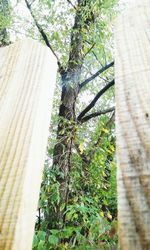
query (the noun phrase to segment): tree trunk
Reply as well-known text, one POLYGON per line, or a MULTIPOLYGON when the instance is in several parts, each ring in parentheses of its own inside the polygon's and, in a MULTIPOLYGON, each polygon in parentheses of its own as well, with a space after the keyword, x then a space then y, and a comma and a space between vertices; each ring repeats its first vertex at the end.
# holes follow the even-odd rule
POLYGON ((73 77, 73 76, 67 78, 68 74, 65 75, 67 76, 63 80, 62 94, 61 99, 61 103, 59 111, 59 121, 57 133, 57 143, 54 148, 53 163, 53 167, 58 167, 61 173, 57 177, 57 181, 59 182, 60 186, 59 192, 60 194, 60 201, 58 205, 57 206, 57 211, 55 212, 57 220, 58 226, 62 223, 64 218, 63 214, 63 210, 61 211, 60 207, 62 204, 66 204, 68 199, 68 189, 69 175, 68 175, 70 168, 70 157, 71 157, 74 134, 75 116, 75 103, 78 92, 78 82, 74 82, 74 88, 70 85, 70 81, 72 81, 73 77))
POLYGON ((84 46, 83 32, 87 32, 91 23, 93 22, 90 11, 90 5, 90 1, 86 0, 78 0, 78 4, 76 10, 76 14, 75 21, 74 25, 72 29, 70 49, 69 58, 66 70, 62 70, 60 73, 61 75, 62 85, 61 104, 59 110, 59 121, 57 133, 57 142, 54 148, 53 159, 53 168, 58 167, 61 173, 56 178, 60 185, 59 194, 60 192, 60 202, 56 205, 56 210, 53 215, 53 217, 51 213, 48 218, 55 218, 56 226, 61 227, 62 221, 63 223, 65 219, 63 214, 65 209, 61 209, 61 204, 67 204, 68 196, 68 191, 69 173, 71 165, 70 160, 72 151, 73 141, 75 134, 75 126, 76 122, 75 107, 76 99, 78 95, 79 91, 79 83, 84 56, 83 52, 84 46), (84 8, 88 3, 89 8, 84 8), (85 16, 84 18, 83 12, 85 12, 85 16))
POLYGON ((149 24, 150 2, 147 0, 141 1, 136 1, 130 9, 122 15, 117 24, 116 37, 116 91, 117 113, 116 125, 117 139, 118 180, 118 208, 119 230, 119 241, 122 250, 146 250, 150 249, 150 131, 150 113, 149 109, 150 105, 150 69, 149 65, 150 57, 149 24))

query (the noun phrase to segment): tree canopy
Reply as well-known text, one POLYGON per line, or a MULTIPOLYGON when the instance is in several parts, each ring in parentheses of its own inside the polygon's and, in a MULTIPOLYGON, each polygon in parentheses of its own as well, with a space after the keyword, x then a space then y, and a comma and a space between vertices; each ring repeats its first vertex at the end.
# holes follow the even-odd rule
POLYGON ((116 175, 115 152, 114 118, 115 114, 114 93, 114 75, 113 68, 114 64, 113 53, 113 23, 117 10, 117 0, 35 0, 31 1, 27 0, 13 1, 11 2, 3 1, 7 5, 7 9, 11 7, 11 26, 9 19, 5 14, 5 8, 1 8, 1 12, 0 17, 3 21, 0 27, 2 46, 21 37, 30 37, 39 40, 49 48, 57 59, 58 67, 57 83, 53 108, 53 114, 50 126, 50 134, 48 142, 47 153, 39 202, 37 213, 37 219, 33 244, 33 250, 56 249, 112 249, 117 244, 116 225, 117 202, 116 201, 116 175))

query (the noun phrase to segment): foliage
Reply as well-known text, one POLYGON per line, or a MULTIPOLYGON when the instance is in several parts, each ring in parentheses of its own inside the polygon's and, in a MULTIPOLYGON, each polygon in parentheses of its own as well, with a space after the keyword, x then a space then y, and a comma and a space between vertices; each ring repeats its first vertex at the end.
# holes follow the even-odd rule
POLYGON ((11 8, 9 2, 6 0, 2 0, 0 4, 0 47, 1 45, 3 46, 8 44, 9 42, 9 36, 7 30, 7 28, 9 28, 11 24, 11 8))
MULTIPOLYGON (((115 148, 114 119, 114 109, 108 110, 113 106, 114 100, 114 92, 113 85, 97 97, 98 93, 111 83, 113 79, 113 63, 106 69, 108 64, 114 60, 112 55, 113 45, 112 33, 113 27, 113 20, 116 15, 116 0, 88 0, 68 1, 36 0, 27 4, 29 17, 21 17, 18 10, 14 17, 17 21, 18 25, 12 24, 16 37, 17 37, 23 25, 25 35, 40 40, 44 43, 48 40, 47 46, 52 50, 58 62, 58 70, 57 85, 53 109, 50 138, 48 144, 47 157, 44 170, 37 215, 37 219, 33 244, 33 250, 54 250, 73 249, 80 250, 113 249, 117 244, 117 236, 116 232, 117 222, 116 181, 115 148), (70 116, 66 113, 60 114, 60 111, 65 102, 67 107, 71 107, 70 116), (66 190, 67 195, 63 198, 62 188, 66 190), (103 70, 94 77, 94 73, 103 68, 103 70), (86 109, 91 102, 92 104, 87 112, 86 109), (98 115, 98 111, 107 111, 103 113, 98 115), (85 122, 82 118, 89 117, 85 122), (83 117, 81 117, 82 111, 85 111, 83 117), (88 79, 88 84, 83 82, 88 79), (22 24, 26 21, 26 26, 22 24), (89 80, 91 76, 93 80, 89 80)), ((24 0, 20 0, 18 4, 24 0)))
MULTIPOLYGON (((46 228, 45 223, 51 223, 50 227, 54 228, 48 232, 49 238, 43 242, 45 249, 88 249, 92 250, 99 249, 110 249, 117 244, 117 238, 116 233, 117 229, 116 212, 116 168, 114 160, 115 144, 115 139, 113 133, 113 128, 109 131, 103 127, 105 133, 103 142, 100 148, 98 147, 93 158, 91 163, 88 167, 88 169, 84 169, 81 159, 77 153, 75 152, 72 157, 72 169, 70 173, 70 178, 69 189, 70 195, 68 204, 62 204, 62 210, 65 206, 65 219, 63 227, 60 229, 56 229, 52 219, 47 217, 51 208, 47 207, 48 201, 47 202, 48 196, 51 201, 52 210, 59 202, 59 182, 56 182, 56 175, 61 174, 57 168, 53 169, 49 172, 49 163, 45 164, 45 168, 41 192, 41 197, 39 202, 39 206, 43 214, 43 219, 38 228, 38 222, 37 225, 37 233, 35 234, 39 239, 36 246, 32 249, 39 249, 39 244, 42 244, 38 235, 39 229, 43 230, 46 228)), ((92 136, 92 141, 96 140, 99 135, 99 130, 101 130, 104 123, 100 123, 99 128, 92 136)), ((82 142, 80 149, 87 152, 91 150, 89 146, 86 148, 82 142)))

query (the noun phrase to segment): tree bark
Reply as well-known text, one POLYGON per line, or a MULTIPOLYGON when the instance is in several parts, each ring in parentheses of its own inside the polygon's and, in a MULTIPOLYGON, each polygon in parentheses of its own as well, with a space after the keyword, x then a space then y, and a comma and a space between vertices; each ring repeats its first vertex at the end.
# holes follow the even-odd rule
MULTIPOLYGON (((56 211, 54 212, 54 216, 57 226, 61 228, 61 224, 65 219, 63 214, 65 210, 61 209, 61 204, 67 204, 68 196, 69 170, 71 166, 70 161, 75 133, 76 120, 75 107, 76 99, 78 95, 80 89, 79 84, 82 66, 84 58, 83 49, 84 49, 83 28, 86 33, 90 25, 93 21, 89 15, 90 9, 85 8, 86 4, 90 5, 89 1, 80 0, 76 9, 76 14, 75 21, 74 25, 72 29, 70 51, 69 58, 66 70, 62 70, 61 75, 62 85, 61 104, 59 110, 59 121, 57 133, 57 142, 54 148, 53 159, 53 168, 58 167, 61 172, 56 178, 60 185, 60 190, 59 188, 60 196, 60 201, 56 207, 56 211), (88 11, 87 17, 83 21, 83 11, 88 11)), ((51 215, 48 217, 52 217, 51 215)))
POLYGON ((116 43, 115 47, 116 51, 115 59, 116 81, 116 116, 117 150, 118 172, 117 176, 118 182, 118 208, 119 230, 119 240, 121 249, 126 250, 146 250, 150 249, 150 131, 150 113, 149 109, 150 105, 150 94, 149 90, 150 74, 150 69, 149 65, 150 57, 149 26, 149 20, 150 2, 147 0, 141 1, 135 1, 128 11, 124 13, 117 23, 115 39, 116 43))

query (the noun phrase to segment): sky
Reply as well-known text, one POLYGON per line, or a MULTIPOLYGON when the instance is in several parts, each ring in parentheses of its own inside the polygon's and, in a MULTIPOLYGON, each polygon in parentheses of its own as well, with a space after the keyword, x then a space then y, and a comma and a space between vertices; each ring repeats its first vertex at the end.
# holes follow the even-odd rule
MULTIPOLYGON (((25 1, 23 0, 11 0, 12 6, 12 8, 17 12, 15 13, 20 13, 21 17, 27 19, 27 23, 26 24, 30 26, 30 20, 32 20, 33 21, 30 14, 28 9, 26 8, 25 1)), ((119 0, 119 9, 122 10, 126 9, 128 7, 129 3, 133 1, 134 0, 119 0)), ((26 35, 24 34, 20 34, 21 35, 17 34, 18 38, 20 38, 24 36, 26 35)), ((61 2, 63 0, 54 0, 57 2, 61 2)), ((16 33, 15 35, 14 33, 14 39, 11 40, 15 40, 16 33)), ((23 29, 20 28, 20 31, 21 29, 23 33, 24 33, 23 29)), ((16 19, 16 21, 16 27, 18 24, 16 19)), ((72 0, 73 4, 75 1, 76 0, 72 0)), ((17 20, 20 21, 22 20, 17 20)), ((29 1, 30 3, 30 0, 29 1)))
MULTIPOLYGON (((19 1, 17 0, 11 0, 14 8, 16 5, 16 12, 21 13, 23 19, 27 19, 27 21, 26 25, 28 25, 32 27, 32 23, 31 22, 33 21, 30 14, 28 9, 26 7, 24 0, 19 1)), ((120 0, 119 3, 119 8, 122 10, 126 9, 130 1, 131 2, 134 0, 120 0)), ((26 36, 24 29, 24 25, 22 29, 21 26, 22 26, 24 21, 18 20, 20 23, 20 33, 18 34, 17 35, 18 38, 20 39, 26 36)), ((87 104, 91 99, 91 94, 87 95, 87 93, 86 92, 84 97, 83 95, 83 99, 84 101, 86 100, 87 104)), ((11 35, 11 40, 13 41, 17 40, 16 39, 16 35, 12 30, 11 35)), ((16 18, 16 28, 19 24, 16 18)), ((57 1, 62 1, 60 0, 54 0, 57 1)), ((74 0, 71 1, 74 2, 74 0)))

